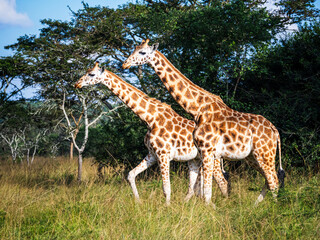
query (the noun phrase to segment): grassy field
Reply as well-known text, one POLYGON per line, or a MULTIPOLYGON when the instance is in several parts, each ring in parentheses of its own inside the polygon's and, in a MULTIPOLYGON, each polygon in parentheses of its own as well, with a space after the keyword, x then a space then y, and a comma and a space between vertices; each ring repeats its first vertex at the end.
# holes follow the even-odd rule
POLYGON ((84 181, 79 185, 76 180, 76 162, 65 159, 38 159, 30 169, 24 166, 0 162, 0 239, 158 239, 320 239, 320 175, 308 176, 292 172, 287 174, 285 190, 281 192, 277 202, 273 201, 270 192, 258 207, 253 206, 263 184, 263 180, 259 175, 255 178, 235 175, 231 176, 232 186, 232 195, 227 199, 223 199, 215 184, 213 188, 213 200, 217 206, 216 210, 204 204, 202 200, 193 197, 187 204, 183 200, 187 191, 188 182, 184 172, 172 173, 172 204, 167 207, 164 203, 161 181, 158 175, 140 178, 137 185, 143 204, 135 204, 130 186, 125 179, 124 167, 106 168, 103 182, 97 179, 95 167, 90 160, 86 159, 84 165, 84 181))

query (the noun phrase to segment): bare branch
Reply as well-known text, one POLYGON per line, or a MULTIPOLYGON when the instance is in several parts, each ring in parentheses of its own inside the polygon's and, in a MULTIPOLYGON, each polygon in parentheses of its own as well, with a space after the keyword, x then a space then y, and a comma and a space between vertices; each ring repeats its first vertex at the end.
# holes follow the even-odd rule
POLYGON ((115 111, 120 108, 126 106, 123 104, 121 105, 120 105, 112 109, 107 112, 101 112, 98 117, 97 117, 88 125, 89 127, 95 123, 104 115, 109 114, 115 111))

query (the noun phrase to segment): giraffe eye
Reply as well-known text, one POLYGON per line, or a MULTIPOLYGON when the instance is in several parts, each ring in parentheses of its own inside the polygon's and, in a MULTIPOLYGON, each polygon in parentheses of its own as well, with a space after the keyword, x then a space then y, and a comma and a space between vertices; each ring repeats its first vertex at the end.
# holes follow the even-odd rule
POLYGON ((144 55, 147 53, 145 52, 139 52, 139 54, 144 55))
POLYGON ((96 75, 92 73, 88 73, 88 75, 92 77, 96 75))

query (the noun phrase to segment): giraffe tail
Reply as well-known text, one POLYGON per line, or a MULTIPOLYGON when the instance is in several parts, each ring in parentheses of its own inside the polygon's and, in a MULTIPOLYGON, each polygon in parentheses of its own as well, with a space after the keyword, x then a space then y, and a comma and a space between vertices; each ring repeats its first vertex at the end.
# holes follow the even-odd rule
POLYGON ((286 176, 285 172, 282 167, 281 156, 281 146, 280 135, 277 129, 275 127, 275 132, 277 136, 277 140, 279 155, 279 169, 277 175, 279 183, 279 186, 280 188, 284 188, 284 180, 286 176))
POLYGON ((224 170, 224 161, 225 160, 221 159, 221 169, 224 177, 226 181, 229 181, 230 176, 229 173, 224 170))

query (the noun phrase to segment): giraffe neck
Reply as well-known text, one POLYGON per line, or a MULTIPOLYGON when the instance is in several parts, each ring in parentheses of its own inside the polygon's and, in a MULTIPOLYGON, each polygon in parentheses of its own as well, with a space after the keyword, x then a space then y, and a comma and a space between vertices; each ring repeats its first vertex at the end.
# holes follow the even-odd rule
POLYGON ((219 101, 223 103, 222 99, 218 96, 211 93, 201 88, 192 82, 186 77, 177 69, 174 66, 163 54, 156 50, 154 58, 150 63, 154 70, 170 93, 173 97, 179 104, 182 107, 195 118, 198 114, 202 106, 208 103, 211 103, 215 101, 219 101))
POLYGON ((106 86, 123 102, 143 121, 149 126, 151 127, 154 122, 155 116, 156 116, 157 108, 165 106, 161 102, 155 99, 151 98, 141 91, 125 81, 113 73, 108 72, 110 77, 106 77, 102 83, 106 86))

